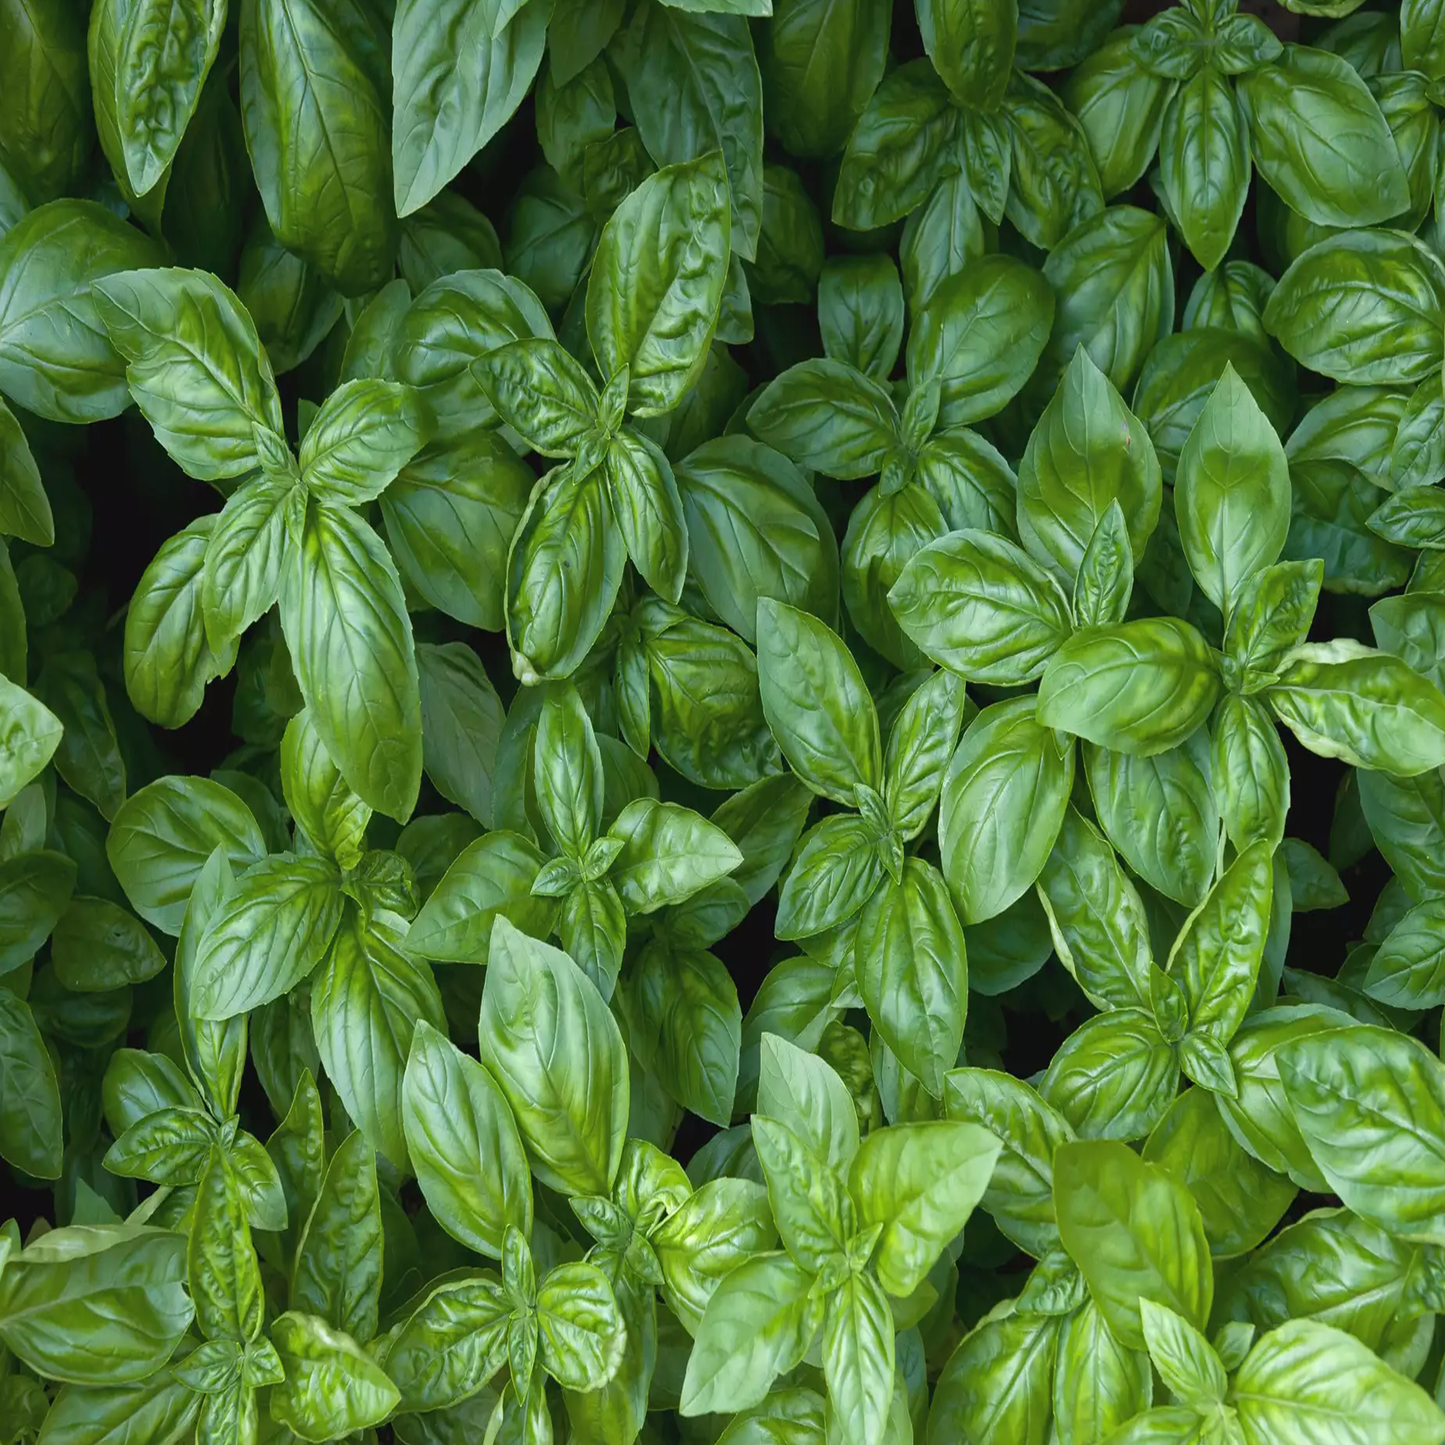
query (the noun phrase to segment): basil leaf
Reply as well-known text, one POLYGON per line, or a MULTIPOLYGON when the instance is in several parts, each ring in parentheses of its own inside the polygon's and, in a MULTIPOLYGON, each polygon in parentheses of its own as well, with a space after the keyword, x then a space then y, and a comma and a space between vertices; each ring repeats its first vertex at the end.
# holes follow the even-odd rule
POLYGON ((534 1174, 551 1187, 579 1194, 607 1193, 618 1168, 627 1120, 629 1088, 623 1039, 597 988, 563 952, 520 935, 503 917, 494 926, 480 1028, 483 1059, 512 1110, 534 1174))
POLYGON ((1064 1144, 1058 1151, 1054 1179, 1055 1201, 1063 1243, 1087 1280, 1090 1293, 1116 1339, 1136 1350, 1147 1345, 1141 1305, 1146 1299, 1166 1306, 1198 1329, 1207 1321, 1213 1290, 1206 1239, 1198 1211, 1187 1192, 1162 1171, 1138 1159, 1128 1147, 1111 1141, 1064 1144))
POLYGON ((1279 1055, 1280 1079, 1293 1117, 1315 1161, 1333 1189, 1356 1213, 1406 1237, 1431 1239, 1437 1231, 1433 1190, 1438 1187, 1441 1128, 1439 1116, 1442 1082, 1439 1063, 1414 1041, 1385 1029, 1356 1026, 1285 1044, 1279 1055), (1410 1143, 1402 1135, 1384 1132, 1392 1118, 1403 1118, 1402 1109, 1410 1118, 1410 1143))
POLYGON ((1325 51, 1290 44, 1278 60, 1260 66, 1239 78, 1237 95, 1249 129, 1251 153, 1260 175, 1288 205, 1318 225, 1362 226, 1380 223, 1409 208, 1409 186, 1387 125, 1367 87, 1346 61, 1325 51))
POLYGON ((1046 862, 1062 822, 1074 779, 1074 749, 1036 721, 1033 699, 1022 698, 986 707, 965 730, 945 776, 940 802, 939 840, 943 871, 965 924, 975 924, 1001 913, 1033 884, 1046 862))
POLYGON ((131 403, 123 358, 113 349, 90 284, 115 273, 159 263, 159 251, 145 235, 93 201, 57 200, 30 212, 0 236, 0 390, 19 405, 53 421, 86 422, 116 416, 131 403))
POLYGON ((1144 619, 1115 627, 1076 634, 1060 647, 1042 674, 1037 707, 1040 725, 1076 734, 1112 750, 1148 757, 1186 741, 1204 721, 1218 696, 1219 678, 1207 645, 1193 626, 1175 619, 1144 619))
POLYGON ((544 46, 550 7, 535 2, 507 6, 504 20, 497 0, 453 0, 444 9, 407 2, 398 6, 392 24, 392 54, 397 58, 389 151, 397 215, 409 216, 430 201, 501 128, 520 104, 537 73, 544 46))
POLYGON ((322 741, 353 791, 371 806, 403 821, 415 806, 422 766, 420 693, 410 623, 394 565, 373 530, 350 510, 314 502, 308 509, 299 549, 282 573, 280 612, 303 697, 322 741))
POLYGON ((851 804, 858 785, 876 789, 881 781, 881 752, 876 713, 855 662, 840 638, 826 624, 785 604, 763 598, 758 607, 759 682, 763 708, 771 731, 800 780, 815 792, 851 804))

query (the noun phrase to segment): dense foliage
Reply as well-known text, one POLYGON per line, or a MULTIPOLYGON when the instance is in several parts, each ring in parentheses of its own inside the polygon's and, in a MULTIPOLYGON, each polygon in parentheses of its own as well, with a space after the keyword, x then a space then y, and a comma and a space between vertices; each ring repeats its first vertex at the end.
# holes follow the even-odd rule
POLYGON ((1118 0, 239 0, 0 1, 0 1141, 14 1217, 0 1229, 0 1445, 284 1445, 345 1439, 418 1445, 1420 1445, 1445 1442, 1445 558, 1445 0, 1290 0, 1266 22, 1217 0, 1125 13, 1118 0))

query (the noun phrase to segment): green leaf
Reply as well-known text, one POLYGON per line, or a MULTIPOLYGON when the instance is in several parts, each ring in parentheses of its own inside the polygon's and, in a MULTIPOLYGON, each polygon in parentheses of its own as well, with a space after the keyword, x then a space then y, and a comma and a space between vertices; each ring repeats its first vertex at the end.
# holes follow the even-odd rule
POLYGON ((441 645, 420 644, 417 649, 423 730, 423 758, 426 775, 442 796, 462 807, 485 826, 492 823, 492 783, 503 716, 502 704, 475 653, 464 643, 449 643, 441 645))
POLYGON ((684 1107, 722 1128, 732 1119, 738 1080, 742 1017, 734 981, 719 958, 699 948, 654 946, 644 949, 632 972, 629 996, 636 1026, 630 1042, 635 1056, 647 1059, 666 1091, 684 1107))
POLYGON ((271 1388, 270 1405, 273 1420, 307 1442, 323 1442, 382 1422, 398 1404, 401 1394, 383 1371, 346 1333, 331 1328, 313 1315, 289 1311, 276 1319, 270 1333, 285 1372, 285 1381, 271 1388))
POLYGON ((482 1058, 511 1108, 535 1175, 551 1187, 578 1194, 606 1194, 616 1173, 626 1130, 629 1090, 626 1056, 621 1034, 595 985, 563 952, 520 934, 500 917, 493 929, 481 1019, 482 1058))
POLYGON ((1221 818, 1227 837, 1240 850, 1257 841, 1279 846, 1291 797, 1288 761, 1272 718, 1259 700, 1227 694, 1215 714, 1212 761, 1221 818))
POLYGON ((1077 1442, 1093 1439, 1113 1439, 1115 1430, 1148 1405, 1154 1390, 1148 1355, 1125 1347, 1115 1341, 1099 1308, 1088 1299, 1078 1311, 1064 1320, 1058 1339, 1058 1360, 1054 1371, 1053 1394, 1054 1422, 1060 1441, 1077 1442))
POLYGON ((1099 1007, 1136 1008, 1148 1004, 1151 958, 1147 916, 1136 887, 1124 871, 1109 844, 1089 821, 1071 806, 1066 809, 1054 846, 1038 879, 1039 897, 1046 912, 1056 954, 1090 999, 1099 1007))
POLYGON ((467 624, 498 631, 502 626, 508 548, 536 479, 530 469, 496 433, 483 430, 424 448, 399 474, 380 499, 389 547, 406 582, 436 608, 467 624))
POLYGON ((264 1300, 259 1266, 252 1244, 240 1184, 221 1147, 214 1146, 198 1184, 194 1217, 187 1252, 187 1276, 199 1326, 206 1338, 246 1342, 256 1337, 263 1324, 264 1300))
POLYGON ((1216 268, 1228 252, 1247 198, 1251 172, 1248 134, 1230 82, 1216 66, 1207 64, 1186 81, 1164 113, 1160 144, 1161 179, 1164 193, 1190 251, 1207 273, 1216 268))
POLYGON ((711 607, 726 624, 750 642, 756 641, 757 602, 767 596, 829 620, 836 605, 838 558, 832 524, 800 470, 772 448, 736 434, 705 442, 673 467, 687 523, 689 566, 711 607))
POLYGON ((1134 392, 1133 407, 1152 436, 1166 480, 1173 480, 1182 448, 1227 364, 1235 368, 1275 429, 1283 429, 1293 415, 1296 376, 1292 362, 1270 346, 1258 319, 1268 293, 1257 298, 1251 289, 1244 299, 1221 302, 1221 306, 1248 308, 1245 321, 1237 321, 1231 310, 1218 318, 1219 325, 1205 325, 1202 321, 1217 319, 1207 314, 1190 328, 1164 340, 1150 355, 1134 392))
POLYGON ((313 503, 308 509, 300 547, 283 570, 280 613, 300 688, 320 737, 352 790, 375 809, 404 821, 414 809, 422 771, 421 707, 411 628, 396 570, 375 532, 349 509, 313 503))
POLYGON ((758 606, 759 679, 763 708, 771 731, 800 780, 821 795, 852 805, 859 784, 876 789, 881 781, 881 751, 876 713, 856 663, 840 638, 822 622, 787 605, 764 598, 758 606))
POLYGON ((1242 687, 1246 693, 1256 692, 1274 678, 1292 650, 1305 641, 1315 612, 1324 569, 1318 559, 1269 565, 1244 582, 1229 618, 1225 634, 1225 655, 1243 668, 1242 687))
POLYGON ((21 407, 51 420, 77 423, 115 417, 131 403, 123 359, 112 347, 90 284, 116 272, 158 264, 161 258, 153 241, 94 201, 59 200, 33 210, 0 237, 0 390, 21 407))
POLYGON ((1280 1071, 1280 1052, 1297 1039, 1311 1038, 1337 1029, 1348 1021, 1345 1016, 1312 1005, 1269 1008, 1247 1019, 1230 1043, 1229 1052, 1237 1086, 1236 1098, 1216 1094, 1215 1101, 1228 1129, 1248 1152, 1272 1169, 1285 1174, 1305 1189, 1318 1190, 1324 1181, 1299 1130, 1287 1098, 1280 1071))
MULTIPOLYGON (((204 573, 200 581, 205 637, 217 659, 211 666, 218 668, 230 645, 273 606, 279 593, 288 525, 304 505, 304 495, 289 474, 263 474, 237 488, 204 538, 204 573)), ((209 661, 201 649, 202 661, 209 661)))
POLYGON ((1310 845, 1299 839, 1287 839, 1280 850, 1289 874, 1293 911, 1297 913, 1334 908, 1348 902, 1349 895, 1334 867, 1310 845))
POLYGON ((116 348, 124 358, 131 393, 162 444, 182 469, 204 481, 241 476, 259 466, 264 455, 259 433, 283 431, 280 403, 271 369, 249 316, 231 291, 207 272, 170 269, 122 272, 94 283, 95 306, 116 348))
POLYGON ((122 1177, 144 1178, 174 1186, 196 1184, 205 1171, 216 1137, 211 1120, 196 1108, 161 1105, 133 1121, 105 1154, 106 1169, 122 1177))
POLYGON ((1150 1357, 1171 1394, 1180 1401, 1202 1411, 1224 1401, 1226 1387, 1225 1371, 1219 1358, 1207 1339, 1191 1323, 1169 1307, 1143 1297, 1140 1304, 1142 1326, 1150 1357))
POLYGON ((383 914, 367 922, 356 916, 344 920, 329 954, 311 983, 311 1014, 316 1046, 330 1079, 348 1112, 370 1144, 400 1168, 407 1162, 402 1105, 403 1074, 413 1031, 420 1020, 443 1028, 442 1000, 427 964, 400 950, 399 941, 382 922, 383 914))
MULTIPOLYGON (((858 984, 875 1029, 908 1070, 918 1078, 933 1097, 942 1097, 945 1071, 956 1063, 962 1041, 967 1003, 967 967, 964 937, 942 876, 922 859, 907 859, 899 880, 884 879, 862 911, 855 944, 858 984)), ((901 1296, 911 1293, 911 1289, 890 1291, 901 1296)))
POLYGON ((1082 626, 1108 625, 1124 620, 1131 600, 1134 578, 1134 560, 1122 509, 1115 500, 1109 506, 1097 525, 1081 560, 1074 584, 1072 601, 1076 620, 1082 626))
POLYGON ((226 16, 225 5, 196 2, 178 5, 150 2, 129 7, 115 64, 116 117, 122 141, 128 178, 137 196, 144 196, 161 178, 175 156, 217 52, 226 16))
POLYGON ((801 465, 844 480, 865 477, 881 470, 888 455, 901 439, 901 425, 894 403, 884 387, 843 361, 821 358, 798 363, 772 380, 748 410, 748 426, 757 436, 801 465))
POLYGON ((1074 779, 1074 750, 1071 743, 1061 747, 1057 736, 1036 721, 1034 699, 1024 697, 986 707, 965 730, 945 776, 940 802, 939 841, 943 872, 964 924, 975 924, 1000 914, 1034 883, 1048 858, 1064 816, 1074 779))
POLYGON ((597 425, 598 396, 588 373, 560 344, 546 337, 525 337, 487 352, 472 363, 472 372, 501 418, 545 457, 570 457, 580 452, 585 438, 597 425))
POLYGON ((784 1254, 759 1254, 727 1275, 709 1300, 690 1354, 682 1387, 680 1411, 686 1417, 717 1411, 732 1413, 755 1406, 764 1399, 774 1379, 799 1364, 822 1324, 822 1302, 810 1293, 812 1278, 784 1254))
POLYGON ((53 758, 57 773, 79 794, 94 804, 104 818, 114 819, 126 796, 126 766, 95 659, 89 652, 52 653, 35 680, 35 695, 58 719, 64 729, 53 758))
POLYGON ((842 1424, 842 1439, 867 1445, 882 1438, 893 1396, 894 1372, 894 1324, 889 1302, 878 1283, 867 1272, 850 1273, 830 1298, 822 1336, 823 1367, 830 1402, 842 1424))
POLYGON ((266 854, 266 844, 252 814, 240 798, 220 784, 206 778, 165 776, 132 794, 115 814, 106 842, 106 855, 132 906, 141 917, 172 936, 179 935, 192 888, 215 848, 222 847, 233 870, 243 870, 266 854))
POLYGON ((1290 44, 1279 59, 1239 77, 1237 96, 1249 129, 1250 148, 1257 171, 1272 190, 1301 215, 1321 226, 1369 226, 1389 220, 1410 207, 1409 187, 1390 130, 1367 87, 1347 61, 1325 51, 1290 44))
POLYGON ((323 501, 355 506, 378 497, 416 453, 426 438, 428 423, 417 393, 411 388, 389 381, 365 379, 345 382, 328 397, 308 429, 300 447, 299 464, 303 483, 323 501))
POLYGON ((36 698, 6 678, 0 676, 0 714, 4 720, 0 738, 0 800, 7 808, 18 795, 49 763, 61 741, 63 730, 60 720, 36 698))
MULTIPOLYGON (((886 381, 900 352, 904 329, 904 295, 896 264, 888 255, 833 256, 826 261, 818 282, 818 319, 825 356, 849 365, 876 381, 886 381)), ((776 126, 778 118, 770 113, 769 120, 776 126)), ((773 45, 778 45, 775 28, 773 45)))
POLYGON ((1053 295, 1041 274, 1008 256, 986 257, 939 285, 912 324, 906 356, 910 387, 915 390, 936 382, 941 387, 936 424, 940 429, 970 424, 995 414, 1025 385, 1045 347, 1054 315, 1053 295))
POLYGON ((1039 374, 1045 387, 1069 365, 1081 344, 1112 385, 1122 391, 1131 385, 1150 350, 1173 329, 1174 286, 1165 224, 1159 216, 1133 207, 1118 206, 1081 221, 1052 251, 1043 270, 1056 295, 1055 323, 1039 374))
MULTIPOLYGON (((1052 89, 1017 72, 1010 76, 1005 125, 993 124, 971 112, 962 111, 965 156, 970 158, 970 180, 978 192, 997 183, 995 166, 987 159, 992 129, 995 145, 1002 142, 1005 129, 1012 153, 1010 183, 1005 204, 1009 220, 1030 243, 1044 249, 1057 247, 1084 222, 1103 213, 1102 192, 1083 131, 1052 89)), ((987 212, 993 214, 1002 188, 991 204, 985 202, 987 212)))
POLYGON ((1069 580, 1075 577, 1094 533, 1115 500, 1123 510, 1135 562, 1139 560, 1158 520, 1162 495, 1161 472, 1150 435, 1124 403, 1101 362, 1081 343, 1073 352, 1059 386, 1031 434, 1019 468, 1017 515, 1020 535, 1029 552, 1069 580))
POLYGON ((211 917, 199 942, 191 985, 194 1014, 199 1019, 224 1019, 245 1013, 289 992, 311 974, 326 954, 341 923, 344 900, 338 870, 324 858, 280 853, 265 859, 239 876, 233 890, 211 917))
POLYGON ((305 707, 287 723, 281 746, 281 779, 284 798, 298 828, 315 849, 334 858, 342 869, 357 867, 364 851, 365 831, 372 815, 371 810, 347 785, 325 747, 305 707))
POLYGON ((847 1244, 859 1228, 855 1207, 841 1176, 787 1125, 760 1113, 753 1115, 751 1127, 754 1147, 766 1182, 771 1209, 783 1243, 790 1257, 811 1275, 835 1268, 846 1256, 847 1244))
POLYGON ((1129 1007, 1097 1015, 1075 1030, 1055 1054, 1038 1087, 1044 1100, 1060 1112, 1079 1136, 1086 1139, 1131 1140, 1150 1134, 1167 1109, 1177 1086, 1178 1069, 1173 1050, 1149 1014, 1129 1007))
POLYGON ((169 1368, 161 1368, 140 1382, 128 1385, 64 1387, 51 1405, 45 1426, 48 1445, 118 1445, 132 1430, 159 1441, 181 1440, 194 1426, 201 1398, 169 1368))
MULTIPOLYGON (((1442 351, 1441 318, 1445 311, 1445 269, 1435 255, 1406 234, 1390 231, 1352 231, 1320 241, 1293 262, 1271 295, 1263 316, 1265 329, 1299 362, 1336 380, 1359 384, 1420 382, 1439 365, 1442 351)), ((1378 177, 1371 177, 1370 192, 1377 193, 1378 177)))
POLYGON ((929 62, 921 58, 897 67, 878 84, 847 141, 834 191, 832 214, 833 223, 857 230, 866 230, 899 220, 922 203, 951 167, 951 146, 958 123, 957 112, 950 93, 929 62))
POLYGON ((1233 1395, 1240 1423, 1248 1438, 1285 1438, 1284 1432, 1329 1431, 1350 1445, 1389 1441, 1439 1442, 1445 1435, 1445 1416, 1423 1390, 1385 1365, 1371 1351, 1347 1334, 1311 1320, 1292 1320, 1259 1340, 1244 1361, 1235 1380, 1233 1395))
POLYGON ((982 1203, 1005 1235, 1039 1258, 1060 1244, 1054 1214, 1052 1160, 1059 1145, 1075 1138, 1072 1127, 1026 1083, 1005 1073, 971 1067, 952 1070, 946 1077, 945 1101, 949 1117, 983 1126, 1003 1143, 982 1203))
POLYGON ((1000 102, 1012 64, 1018 26, 1016 6, 1007 0, 968 0, 964 5, 952 6, 937 0, 922 0, 917 9, 925 51, 959 103, 988 110, 1000 102))
POLYGON ((389 1332, 379 1360, 401 1394, 400 1407, 406 1410, 443 1410, 477 1393, 506 1362, 508 1322, 512 1307, 494 1274, 478 1274, 445 1281, 430 1289, 400 1326, 389 1332))
POLYGON ((648 439, 626 430, 613 438, 608 450, 604 468, 611 511, 634 566, 651 588, 672 603, 679 600, 686 575, 688 539, 681 499, 666 454, 648 439))
POLYGON ((1378 491, 1355 466, 1333 460, 1296 465, 1290 474, 1294 491, 1293 515, 1285 556, 1302 561, 1318 558, 1324 561, 1324 582, 1329 590, 1375 597, 1408 581, 1411 562, 1410 553, 1381 539, 1369 527, 1369 519, 1378 503, 1378 491))
POLYGON ((488 957, 493 922, 502 915, 522 931, 536 935, 550 932, 551 902, 534 896, 530 890, 544 861, 534 842, 518 834, 499 829, 468 844, 455 858, 410 927, 406 942, 409 950, 425 958, 449 962, 482 962, 488 957))
POLYGON ((534 761, 537 804, 551 837, 564 856, 581 862, 600 831, 603 802, 603 780, 601 759, 590 719, 576 689, 569 685, 549 691, 541 705, 534 748, 534 761))
POLYGON ((842 1173, 852 1161, 859 1148, 858 1119, 851 1097, 839 1075, 826 1061, 776 1035, 764 1033, 762 1040, 757 1113, 784 1124, 825 1166, 842 1173))
POLYGON ((1103 1140, 1063 1145, 1056 1154, 1054 1182, 1055 1204, 1064 1245, 1086 1278, 1091 1295, 1117 1341, 1137 1350, 1147 1345, 1140 1307, 1144 1298, 1165 1305, 1198 1329, 1206 1323, 1214 1290, 1208 1247, 1198 1210, 1185 1189, 1160 1170, 1144 1162, 1123 1144, 1103 1140))
MULTIPOLYGON (((385 97, 390 89, 385 54, 373 19, 361 6, 312 0, 258 0, 243 6, 239 36, 241 109, 247 149, 272 231, 281 244, 304 258, 344 295, 358 295, 391 280, 398 228, 390 202, 392 182, 385 97)), ((426 48, 404 42, 396 54, 424 61, 426 48)), ((408 93, 404 74, 397 90, 403 112, 408 93)))
POLYGON ((576 669, 602 630, 615 599, 628 555, 622 533, 613 518, 601 471, 584 474, 570 465, 539 485, 513 539, 507 566, 507 627, 514 672, 526 683, 568 676, 576 669))
POLYGON ((1364 991, 1379 1002, 1398 1008, 1421 1009, 1435 1006, 1434 999, 1445 1003, 1445 951, 1441 945, 1441 926, 1445 905, 1439 899, 1428 899, 1423 904, 1412 908, 1393 926, 1371 959, 1364 983, 1364 991))
POLYGON ((38 850, 0 861, 0 973, 8 973, 27 964, 50 934, 67 908, 76 883, 78 870, 74 862, 64 855, 50 850, 38 850))
MULTIPOLYGON (((382 1217, 374 1150, 363 1133, 357 1129, 338 1146, 328 1165, 317 1198, 298 1240, 291 1280, 289 1306, 309 1312, 364 1344, 376 1333, 382 1278, 382 1217)), ((424 1020, 418 1022, 418 1029, 427 1027, 424 1020)))
POLYGON ((1371 515, 1368 521, 1369 528, 1388 541, 1401 546, 1434 551, 1445 545, 1445 532, 1442 528, 1441 493, 1431 487, 1415 487, 1386 499, 1371 515))
POLYGON ((628 367, 627 409, 642 417, 671 411, 702 372, 722 298, 729 245, 728 178, 722 151, 713 151, 699 159, 667 167, 646 179, 619 207, 602 233, 587 289, 587 332, 599 364, 608 379, 628 367))
POLYGON ((11 410, 0 400, 0 532, 43 547, 52 545, 55 539, 54 524, 51 506, 25 432, 11 410))
POLYGON ((888 594, 889 605, 903 632, 926 656, 970 681, 991 684, 1021 684, 1037 679, 1052 656, 1073 630, 1068 600, 1054 577, 1014 543, 984 531, 965 529, 949 533, 915 552, 888 594))
POLYGON ((834 155, 849 138, 849 133, 883 78, 887 55, 891 13, 884 0, 850 0, 841 6, 825 0, 773 0, 774 22, 761 30, 758 42, 768 130, 779 137, 786 152, 796 156, 834 155))
MULTIPOLYGON (((1197 1203, 1214 1258, 1229 1258, 1254 1249, 1269 1235, 1296 1197, 1295 1183, 1254 1158, 1231 1133, 1220 1112, 1224 1096, 1199 1088, 1188 1088, 1176 1098, 1145 1144, 1143 1158, 1169 1171, 1187 1187, 1197 1203)), ((1236 1090, 1242 1088, 1236 1073, 1236 1090)))
POLYGON ((101 992, 143 982, 164 970, 166 959, 143 925, 123 908, 102 898, 75 897, 51 934, 51 958, 57 977, 67 989, 76 992, 101 992))
POLYGON ((180 1234, 133 1225, 74 1226, 53 1230, 9 1260, 0 1276, 0 1339, 27 1367, 47 1377, 75 1384, 115 1386, 143 1380, 164 1366, 193 1318, 193 1305, 185 1293, 186 1239, 180 1234))
POLYGON ((1440 1234, 1440 1192, 1445 1183, 1445 1067, 1416 1041, 1382 1028, 1356 1026, 1290 1042, 1279 1051, 1278 1070, 1292 1115, 1317 1165, 1333 1189, 1356 1213, 1406 1237, 1435 1240, 1440 1234))
POLYGON ((1241 1023, 1252 1001, 1269 925, 1272 890, 1272 849, 1267 842, 1257 842, 1242 851, 1181 928, 1165 968, 1183 987, 1191 1029, 1206 1031, 1217 1043, 1227 1043, 1241 1023))
POLYGON ((551 7, 534 2, 503 7, 494 0, 450 0, 444 8, 415 3, 399 4, 392 25, 391 48, 396 60, 391 145, 396 213, 406 217, 430 202, 503 126, 520 104, 539 70, 551 7))
POLYGON ((1189 624, 1174 618, 1146 619, 1075 635, 1059 648, 1041 678, 1037 709, 1039 724, 1071 733, 1113 750, 1146 757, 1166 751, 1188 739, 1204 721, 1218 696, 1220 684, 1215 662, 1202 636, 1189 624))
POLYGON ((1382 770, 1405 778, 1445 765, 1445 696, 1397 658, 1343 639, 1332 643, 1302 645, 1289 656, 1276 683, 1263 694, 1274 712, 1306 747, 1323 756, 1342 758, 1358 768, 1382 770))
POLYGON ((532 1215, 531 1185, 520 1135, 505 1098, 484 1068, 424 1022, 414 1031, 403 1083, 402 1116, 410 1160, 430 1210, 447 1232, 472 1248, 499 1260, 506 1227, 511 1224, 530 1234, 532 1215))
POLYGON ((609 836, 622 844, 608 875, 630 913, 650 913, 661 907, 678 904, 730 873, 742 860, 741 853, 721 829, 686 808, 645 798, 629 803, 609 830, 609 836))
POLYGON ((894 1126, 871 1133, 850 1165, 849 1185, 864 1225, 883 1224, 873 1261, 880 1281, 893 1296, 904 1299, 919 1286, 948 1242, 956 1236, 988 1188, 1002 1145, 988 1130, 965 1122, 938 1121, 894 1126))
POLYGON ((1396 779, 1385 773, 1358 773, 1361 808, 1371 836, 1397 876, 1412 893, 1422 897, 1445 890, 1438 847, 1445 834, 1445 777, 1434 771, 1406 779, 1396 779))
POLYGON ((28 1005, 7 989, 0 989, 0 1102, 0 1155, 13 1167, 39 1179, 52 1179, 60 1177, 62 1162, 62 1111, 55 1070, 28 1005))
POLYGON ((942 1438, 1015 1439, 1034 1445, 1046 1440, 1060 1328, 1057 1317, 1020 1311, 1009 1300, 987 1315, 960 1343, 946 1363, 936 1385, 929 1415, 930 1433, 942 1438))
POLYGON ((938 670, 920 683, 907 699, 890 729, 884 761, 884 801, 888 816, 904 839, 915 837, 928 822, 938 798, 948 760, 956 745, 966 705, 964 686, 952 673, 938 670))
POLYGON ((667 5, 639 6, 620 45, 632 116, 647 152, 660 167, 674 167, 722 151, 731 203, 731 248, 744 259, 755 260, 763 203, 763 152, 761 79, 747 22, 740 14, 692 14, 667 5))
POLYGON ((566 1389, 584 1392, 601 1388, 616 1373, 622 1361, 627 1335, 623 1318, 607 1276, 593 1264, 578 1262, 559 1265, 542 1280, 537 1292, 536 1316, 540 1334, 540 1360, 547 1372, 566 1389))
POLYGON ((1209 598, 1229 616, 1247 579, 1277 561, 1289 528, 1291 492, 1286 457, 1272 427, 1233 368, 1227 364, 1181 453, 1174 497, 1181 538, 1194 576, 1209 598))
POLYGON ((1146 172, 1158 146, 1163 117, 1172 93, 1169 84, 1151 73, 1134 55, 1129 34, 1116 32, 1077 65, 1062 88, 1063 98, 1084 131, 1106 201, 1131 188, 1146 172))

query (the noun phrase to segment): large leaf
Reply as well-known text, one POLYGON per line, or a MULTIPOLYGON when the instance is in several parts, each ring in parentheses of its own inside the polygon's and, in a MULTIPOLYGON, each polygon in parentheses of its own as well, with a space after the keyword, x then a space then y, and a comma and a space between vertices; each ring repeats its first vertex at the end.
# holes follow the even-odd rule
POLYGON ((390 150, 396 214, 405 217, 425 206, 503 126, 520 104, 537 73, 543 51, 551 5, 544 0, 505 6, 509 18, 501 25, 502 0, 448 0, 443 6, 423 0, 405 0, 396 7, 390 42, 395 70, 390 150))
POLYGON ((299 548, 282 573, 281 616, 303 697, 327 750, 354 791, 375 809, 405 821, 415 805, 422 769, 421 700, 410 622, 396 569, 376 534, 351 510, 312 503, 299 548))

